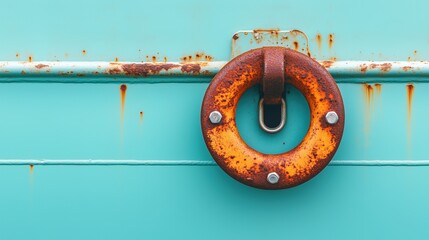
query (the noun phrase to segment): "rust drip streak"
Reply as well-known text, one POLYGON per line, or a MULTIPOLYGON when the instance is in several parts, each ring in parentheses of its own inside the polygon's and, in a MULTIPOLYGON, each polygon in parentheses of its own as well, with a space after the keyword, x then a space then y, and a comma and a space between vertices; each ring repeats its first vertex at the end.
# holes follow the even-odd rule
POLYGON ((375 85, 374 83, 375 90, 377 94, 378 95, 382 94, 381 93, 382 84, 376 83, 375 85))
POLYGON ((124 116, 125 107, 125 103, 126 95, 127 85, 123 84, 120 87, 120 92, 121 108, 121 122, 123 122, 124 116))
POLYGON ((31 175, 34 171, 34 165, 32 164, 29 165, 30 169, 30 173, 31 175))
POLYGON ((412 111, 412 107, 414 91, 414 85, 412 84, 408 84, 406 85, 407 93, 407 130, 408 140, 408 144, 411 144, 411 129, 412 111))
POLYGON ((369 84, 366 84, 366 82, 363 86, 365 101, 365 112, 364 117, 365 115, 364 128, 367 138, 370 130, 372 110, 372 105, 374 97, 374 91, 373 87, 369 84))
POLYGON ((332 48, 334 41, 334 35, 333 34, 329 34, 328 39, 329 48, 332 48))
POLYGON ((322 35, 321 34, 317 34, 316 39, 319 52, 322 48, 322 35))
POLYGON ((143 122, 144 112, 142 111, 141 110, 139 114, 140 116, 140 124, 144 123, 143 122))
POLYGON ((296 41, 293 42, 294 46, 294 50, 298 51, 299 47, 299 43, 296 41))

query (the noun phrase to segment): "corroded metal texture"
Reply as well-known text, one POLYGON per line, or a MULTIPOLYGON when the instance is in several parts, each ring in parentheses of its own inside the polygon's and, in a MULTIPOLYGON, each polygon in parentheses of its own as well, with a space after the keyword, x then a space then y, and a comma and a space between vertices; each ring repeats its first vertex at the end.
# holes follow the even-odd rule
POLYGON ((262 49, 256 49, 243 54, 229 62, 213 79, 206 92, 203 102, 201 116, 202 130, 207 147, 215 160, 230 176, 243 183, 254 187, 268 189, 279 189, 292 187, 300 184, 310 179, 319 173, 329 163, 336 151, 341 140, 345 122, 343 101, 339 90, 332 77, 325 68, 309 57, 295 51, 280 47, 275 47, 276 51, 281 51, 284 55, 284 72, 286 81, 303 93, 309 105, 311 118, 308 132, 300 144, 289 152, 274 155, 261 153, 248 146, 241 137, 237 129, 235 116, 237 104, 244 92, 261 81, 263 74, 264 57, 262 49), (330 111, 335 111, 339 117, 337 124, 329 125, 325 119, 325 114, 330 111), (209 114, 213 111, 219 111, 223 117, 219 124, 210 123, 209 114), (267 175, 272 172, 279 174, 279 180, 277 184, 270 184, 267 180, 267 175))
POLYGON ((264 104, 280 104, 283 97, 284 89, 284 67, 283 54, 281 51, 277 51, 276 48, 271 48, 267 47, 269 48, 264 48, 264 70, 262 81, 262 87, 264 102, 264 104))

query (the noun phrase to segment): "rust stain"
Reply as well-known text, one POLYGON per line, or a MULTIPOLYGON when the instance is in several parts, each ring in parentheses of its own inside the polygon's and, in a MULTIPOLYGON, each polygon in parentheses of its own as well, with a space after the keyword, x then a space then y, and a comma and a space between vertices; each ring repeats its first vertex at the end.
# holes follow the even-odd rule
POLYGON ((126 94, 127 86, 126 84, 122 84, 121 86, 120 84, 120 93, 121 109, 121 119, 123 122, 125 108, 125 104, 126 94))
POLYGON ((139 114, 140 116, 140 123, 142 123, 143 122, 144 112, 142 111, 141 110, 139 114))
POLYGON ((379 95, 381 94, 381 92, 382 84, 376 83, 374 85, 376 93, 379 95))
POLYGON ((411 149, 412 143, 412 125, 411 127, 412 119, 412 109, 414 90, 415 86, 411 83, 410 83, 406 85, 407 97, 407 139, 408 151, 412 150, 411 149))
POLYGON ((190 55, 188 56, 186 56, 180 59, 184 62, 192 62, 193 60, 192 56, 190 55))
POLYGON ((327 60, 326 61, 322 61, 321 64, 323 66, 326 68, 330 68, 335 62, 336 61, 327 60))
POLYGON ((359 70, 363 73, 365 73, 368 69, 368 65, 364 64, 361 64, 360 67, 361 69, 359 70))
POLYGON ((32 62, 33 60, 32 56, 29 56, 28 58, 28 62, 32 62))
POLYGON ((321 34, 317 34, 316 36, 317 46, 318 44, 318 49, 321 50, 322 46, 322 35, 321 34))
POLYGON ((405 66, 401 68, 405 71, 413 70, 412 69, 414 68, 411 66, 405 66))
MULTIPOLYGON (((371 115, 373 106, 372 105, 374 98, 374 90, 372 86, 370 84, 364 83, 363 86, 365 102, 365 107, 364 120, 365 118, 364 125, 364 131, 365 129, 366 137, 368 138, 368 134, 370 130, 371 120, 371 115)), ((366 143, 368 140, 368 139, 366 139, 366 143)))
POLYGON ((164 57, 163 60, 165 64, 167 61, 167 57, 164 57))
POLYGON ((30 174, 32 174, 34 171, 34 165, 32 164, 29 165, 30 170, 30 174))
POLYGON ((361 72, 366 72, 368 69, 368 67, 371 69, 375 69, 379 68, 382 72, 388 72, 392 69, 392 65, 391 63, 387 63, 379 64, 373 63, 368 66, 365 63, 361 65, 361 72))
POLYGON ((25 75, 26 73, 23 69, 21 72, 22 75, 25 75))
POLYGON ((239 35, 237 34, 238 33, 234 34, 232 38, 234 39, 232 40, 236 40, 239 39, 239 35))
POLYGON ((162 63, 158 64, 148 63, 138 63, 126 64, 112 63, 111 62, 110 67, 107 71, 108 74, 122 74, 122 73, 129 76, 140 76, 147 77, 148 75, 152 75, 157 74, 162 70, 168 71, 169 69, 176 68, 180 66, 179 64, 174 64, 162 63))
POLYGON ((180 58, 181 61, 186 63, 189 62, 193 62, 208 61, 212 61, 213 59, 213 57, 202 52, 198 52, 194 55, 190 55, 180 58))
POLYGON ((198 64, 184 64, 186 65, 182 65, 181 70, 182 72, 191 73, 195 74, 200 73, 201 69, 201 66, 198 64))
POLYGON ((41 68, 49 67, 49 65, 43 64, 37 64, 35 67, 38 69, 43 69, 41 68))
POLYGON ((298 51, 299 47, 299 43, 296 41, 293 42, 294 48, 294 50, 298 51))
POLYGON ((392 67, 392 64, 390 63, 384 63, 380 65, 380 67, 381 71, 386 72, 390 71, 392 67))
POLYGON ((374 91, 373 87, 369 84, 365 83, 364 86, 364 88, 366 99, 367 104, 370 105, 373 100, 374 92, 374 91))
POLYGON ((157 57, 156 56, 152 56, 152 62, 155 63, 157 62, 157 57))
POLYGON ((82 54, 85 55, 87 54, 87 52, 84 48, 84 50, 82 50, 82 54))
POLYGON ((412 107, 413 98, 414 90, 414 85, 410 83, 406 85, 407 91, 407 104, 408 120, 409 125, 411 121, 412 107))
POLYGON ((334 41, 334 34, 329 34, 328 39, 329 48, 332 48, 334 41))
POLYGON ((115 57, 115 62, 119 62, 119 58, 117 57, 115 57))
POLYGON ((15 58, 17 58, 21 57, 20 56, 19 52, 18 54, 17 52, 15 56, 17 57, 15 58))

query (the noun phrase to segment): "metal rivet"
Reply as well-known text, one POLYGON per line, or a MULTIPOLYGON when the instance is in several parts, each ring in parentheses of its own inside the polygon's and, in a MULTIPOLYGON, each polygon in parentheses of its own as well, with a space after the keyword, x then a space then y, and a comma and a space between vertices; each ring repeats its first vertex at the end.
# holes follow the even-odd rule
POLYGON ((272 172, 268 174, 267 177, 267 181, 272 184, 274 184, 278 183, 280 177, 276 172, 272 172))
POLYGON ((339 119, 339 118, 336 112, 334 111, 329 111, 325 116, 325 118, 328 124, 332 125, 337 123, 339 119))
POLYGON ((211 123, 216 124, 220 123, 222 119, 222 114, 218 111, 212 111, 209 116, 209 118, 211 122, 211 123))

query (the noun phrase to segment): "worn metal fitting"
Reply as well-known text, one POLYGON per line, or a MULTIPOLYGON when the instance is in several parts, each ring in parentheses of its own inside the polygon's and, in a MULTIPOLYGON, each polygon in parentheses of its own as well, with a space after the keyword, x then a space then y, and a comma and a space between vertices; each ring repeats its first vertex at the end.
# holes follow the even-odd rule
POLYGON ((212 111, 209 116, 209 118, 211 122, 211 123, 216 124, 220 123, 222 119, 222 114, 218 111, 212 111))
POLYGON ((280 189, 294 187, 309 180, 320 172, 329 164, 339 145, 342 137, 344 126, 344 107, 341 94, 335 81, 326 69, 308 56, 286 48, 272 47, 283 55, 285 82, 300 91, 306 98, 310 111, 311 121, 306 135, 299 145, 290 151, 278 154, 265 154, 250 147, 242 138, 237 128, 236 113, 238 102, 245 92, 254 86, 262 84, 264 73, 264 63, 266 59, 266 48, 254 49, 235 58, 224 67, 218 73, 212 80, 205 94, 201 110, 201 125, 204 139, 210 153, 221 168, 231 176, 242 183, 258 188, 269 189, 280 189), (223 116, 222 125, 211 123, 208 119, 214 110, 221 110, 223 116), (327 124, 326 115, 328 111, 334 111, 338 119, 335 124, 327 124))
POLYGON ((276 172, 272 172, 268 174, 267 177, 267 181, 272 184, 274 184, 278 183, 278 182, 280 178, 280 177, 276 172))
POLYGON ((332 125, 337 123, 339 119, 339 118, 336 112, 334 111, 329 111, 325 116, 325 118, 328 124, 332 125))

